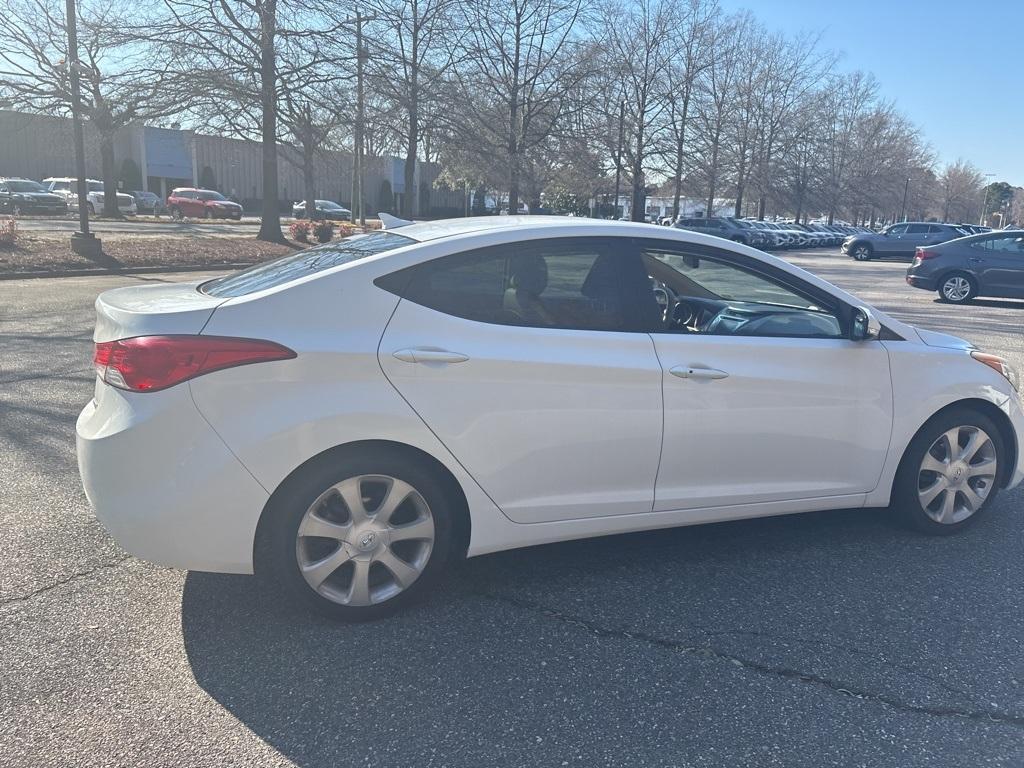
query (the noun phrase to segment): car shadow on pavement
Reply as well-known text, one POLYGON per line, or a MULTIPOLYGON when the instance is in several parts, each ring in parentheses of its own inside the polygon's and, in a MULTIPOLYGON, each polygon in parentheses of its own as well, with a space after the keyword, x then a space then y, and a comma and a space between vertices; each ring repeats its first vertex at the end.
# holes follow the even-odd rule
MULTIPOLYGON (((846 510, 631 534, 545 546, 470 559, 455 569, 428 602, 388 620, 354 625, 339 624, 274 605, 251 577, 190 573, 183 588, 182 621, 185 649, 197 683, 253 732, 298 765, 559 764, 549 749, 592 765, 623 748, 622 712, 645 710, 630 725, 637 744, 680 739, 693 759, 704 749, 729 750, 729 730, 695 726, 749 707, 751 692, 761 685, 794 685, 797 706, 788 716, 795 731, 806 699, 809 732, 819 712, 814 697, 852 689, 969 709, 977 705, 968 690, 978 670, 961 673, 942 647, 931 660, 922 650, 922 637, 941 642, 950 625, 970 614, 978 595, 955 585, 976 575, 933 580, 951 557, 966 571, 985 568, 978 551, 1018 537, 1015 523, 986 521, 960 536, 931 539, 904 532, 880 510, 846 510), (649 717, 671 702, 671 711, 657 728, 649 717), (840 681, 833 690, 810 681, 833 675, 840 681), (753 675, 739 682, 718 680, 743 673, 753 675)), ((755 713, 753 727, 775 728, 771 707, 755 713)), ((1013 651, 983 647, 981 653, 1013 651)))

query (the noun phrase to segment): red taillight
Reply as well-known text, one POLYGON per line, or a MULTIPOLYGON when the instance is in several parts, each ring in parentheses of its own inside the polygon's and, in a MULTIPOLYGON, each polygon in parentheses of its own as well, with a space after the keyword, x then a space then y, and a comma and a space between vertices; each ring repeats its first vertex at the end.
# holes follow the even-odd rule
POLYGON ((273 342, 255 339, 203 336, 143 336, 95 344, 94 363, 98 374, 106 383, 119 388, 137 392, 157 391, 210 372, 253 363, 296 358, 296 352, 273 342))
POLYGON ((938 257, 940 254, 936 251, 931 251, 924 248, 918 248, 916 251, 916 256, 919 261, 923 261, 929 259, 938 257))

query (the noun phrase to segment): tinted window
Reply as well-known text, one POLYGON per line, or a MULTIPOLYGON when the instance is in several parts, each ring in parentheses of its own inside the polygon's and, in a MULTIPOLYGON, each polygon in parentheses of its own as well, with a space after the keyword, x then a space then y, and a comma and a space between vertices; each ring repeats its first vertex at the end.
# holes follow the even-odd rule
POLYGON ((227 200, 220 193, 213 191, 200 191, 191 193, 191 196, 197 199, 210 201, 215 200, 227 200))
POLYGON ((37 182, 25 180, 14 180, 7 182, 5 186, 14 192, 42 192, 46 190, 39 184, 37 182))
POLYGON ((886 233, 890 235, 901 235, 906 233, 908 226, 909 225, 903 224, 893 226, 886 230, 886 233))
POLYGON ((924 224, 910 224, 908 230, 908 234, 926 234, 929 230, 929 226, 924 224))
POLYGON ((972 247, 984 250, 1019 255, 1024 254, 1024 237, 1017 235, 1000 237, 988 238, 971 243, 972 247))
POLYGON ((379 284, 411 301, 447 314, 475 321, 507 325, 607 331, 631 330, 623 300, 623 264, 632 259, 637 271, 632 275, 634 284, 642 285, 653 308, 653 297, 640 264, 630 253, 619 253, 603 240, 530 241, 516 246, 501 246, 437 259, 384 278, 379 284))
POLYGON ((374 232, 367 234, 354 236, 335 242, 312 248, 243 270, 234 274, 213 280, 200 286, 202 290, 211 296, 227 298, 240 296, 273 287, 353 261, 413 244, 415 240, 390 232, 374 232))

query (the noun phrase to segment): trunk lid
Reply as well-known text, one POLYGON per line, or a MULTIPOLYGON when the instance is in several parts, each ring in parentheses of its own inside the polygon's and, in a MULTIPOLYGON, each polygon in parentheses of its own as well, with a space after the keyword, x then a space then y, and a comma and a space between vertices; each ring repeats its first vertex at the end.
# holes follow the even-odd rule
POLYGON ((114 289, 102 293, 95 302, 97 317, 93 341, 103 342, 145 335, 199 334, 217 307, 226 299, 210 296, 196 289, 206 279, 184 283, 132 286, 114 289))

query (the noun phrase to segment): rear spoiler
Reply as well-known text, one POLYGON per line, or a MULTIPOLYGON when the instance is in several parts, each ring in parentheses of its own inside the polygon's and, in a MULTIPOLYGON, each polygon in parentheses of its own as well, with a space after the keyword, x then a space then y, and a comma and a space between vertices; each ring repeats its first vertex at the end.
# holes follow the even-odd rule
POLYGON ((395 229, 410 225, 414 223, 413 221, 399 218, 390 214, 381 212, 378 217, 382 225, 382 229, 395 229))

